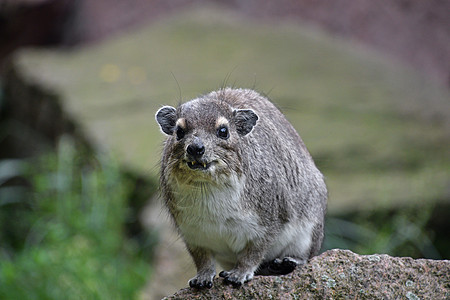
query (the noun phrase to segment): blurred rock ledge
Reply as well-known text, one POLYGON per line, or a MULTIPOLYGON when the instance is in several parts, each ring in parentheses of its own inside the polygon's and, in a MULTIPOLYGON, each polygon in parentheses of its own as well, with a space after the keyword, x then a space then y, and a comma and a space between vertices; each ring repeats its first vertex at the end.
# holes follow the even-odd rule
POLYGON ((28 78, 13 62, 9 61, 0 75, 1 81, 0 114, 0 127, 3 134, 0 143, 0 158, 21 158, 28 157, 39 154, 47 150, 55 149, 61 136, 66 135, 71 136, 76 143, 86 149, 92 150, 91 143, 72 116, 62 107, 58 93, 28 78))
POLYGON ((215 278, 213 289, 200 291, 186 288, 164 299, 316 299, 448 299, 450 295, 450 280, 448 275, 450 271, 450 260, 435 260, 392 257, 388 255, 359 255, 347 250, 329 250, 321 255, 313 258, 304 266, 285 276, 259 276, 239 289, 235 289, 230 286, 224 285, 221 278, 215 278))
POLYGON ((171 12, 183 10, 187 7, 206 6, 212 3, 230 8, 248 18, 270 20, 290 20, 310 23, 338 36, 349 38, 398 58, 446 87, 450 87, 450 62, 448 55, 450 48, 450 30, 448 14, 450 7, 450 1, 434 0, 425 1, 417 0, 385 0, 376 2, 368 0, 355 1, 343 0, 329 2, 281 0, 277 1, 233 0, 216 0, 212 1, 200 0, 115 0, 113 6, 109 0, 2 0, 0 4, 0 59, 18 47, 26 45, 75 45, 95 42, 157 19, 171 12))
MULTIPOLYGON (((58 149, 59 141, 64 137, 69 137, 78 153, 80 162, 87 161, 102 151, 102 147, 91 138, 77 118, 69 112, 63 102, 61 93, 47 85, 33 78, 17 65, 15 60, 11 60, 5 65, 0 74, 0 161, 14 159, 20 160, 38 156, 58 149)), ((130 194, 127 200, 128 218, 124 224, 124 230, 128 237, 132 238, 147 250, 155 243, 145 230, 139 218, 142 211, 151 196, 155 193, 157 189, 155 180, 135 171, 124 164, 120 164, 120 173, 130 182, 130 194)), ((147 256, 151 256, 150 252, 147 256)))

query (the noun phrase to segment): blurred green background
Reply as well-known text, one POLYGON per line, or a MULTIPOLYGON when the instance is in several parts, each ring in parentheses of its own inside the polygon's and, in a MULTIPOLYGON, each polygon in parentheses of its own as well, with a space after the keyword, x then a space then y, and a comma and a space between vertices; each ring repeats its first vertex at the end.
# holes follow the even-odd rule
POLYGON ((142 290, 151 278, 158 232, 141 223, 143 208, 157 192, 158 164, 163 138, 154 119, 154 113, 161 105, 174 105, 223 86, 253 88, 267 95, 285 114, 299 132, 326 179, 329 190, 329 203, 324 250, 338 247, 352 250, 360 254, 387 253, 391 255, 441 259, 450 257, 450 246, 447 238, 450 196, 450 117, 448 89, 438 85, 393 59, 348 40, 339 39, 319 30, 290 22, 261 22, 250 20, 227 10, 198 8, 170 15, 150 24, 95 44, 67 49, 25 49, 15 52, 2 80, 0 138, 3 146, 0 164, 0 299, 126 299, 143 297, 142 290))

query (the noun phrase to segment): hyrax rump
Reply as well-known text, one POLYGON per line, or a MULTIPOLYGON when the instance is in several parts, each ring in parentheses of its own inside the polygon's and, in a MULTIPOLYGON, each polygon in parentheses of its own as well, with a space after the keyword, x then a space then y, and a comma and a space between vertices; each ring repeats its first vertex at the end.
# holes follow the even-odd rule
POLYGON ((327 196, 327 189, 322 175, 315 165, 301 138, 279 110, 267 99, 253 90, 224 88, 185 103, 176 108, 165 106, 158 110, 155 117, 163 133, 167 134, 162 157, 160 180, 162 195, 169 212, 196 265, 197 275, 189 281, 189 286, 197 288, 211 288, 215 272, 215 260, 225 269, 219 275, 227 282, 236 287, 252 279, 254 275, 280 275, 289 273, 299 264, 304 264, 308 259, 317 254, 322 245, 327 196))

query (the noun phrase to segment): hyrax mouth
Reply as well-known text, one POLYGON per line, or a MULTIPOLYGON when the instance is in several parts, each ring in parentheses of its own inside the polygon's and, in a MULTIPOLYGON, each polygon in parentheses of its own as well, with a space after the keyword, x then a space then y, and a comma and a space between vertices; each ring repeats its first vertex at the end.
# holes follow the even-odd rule
POLYGON ((211 163, 206 163, 195 161, 187 161, 186 163, 190 169, 196 170, 194 169, 207 170, 211 165, 211 163))

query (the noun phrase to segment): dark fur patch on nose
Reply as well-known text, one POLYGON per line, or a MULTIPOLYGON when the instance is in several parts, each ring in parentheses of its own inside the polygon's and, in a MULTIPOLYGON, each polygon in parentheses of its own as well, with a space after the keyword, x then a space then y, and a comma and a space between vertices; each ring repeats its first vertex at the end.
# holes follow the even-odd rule
POLYGON ((187 148, 187 150, 186 150, 188 154, 196 158, 201 157, 205 152, 205 148, 202 142, 197 142, 190 144, 187 148))

